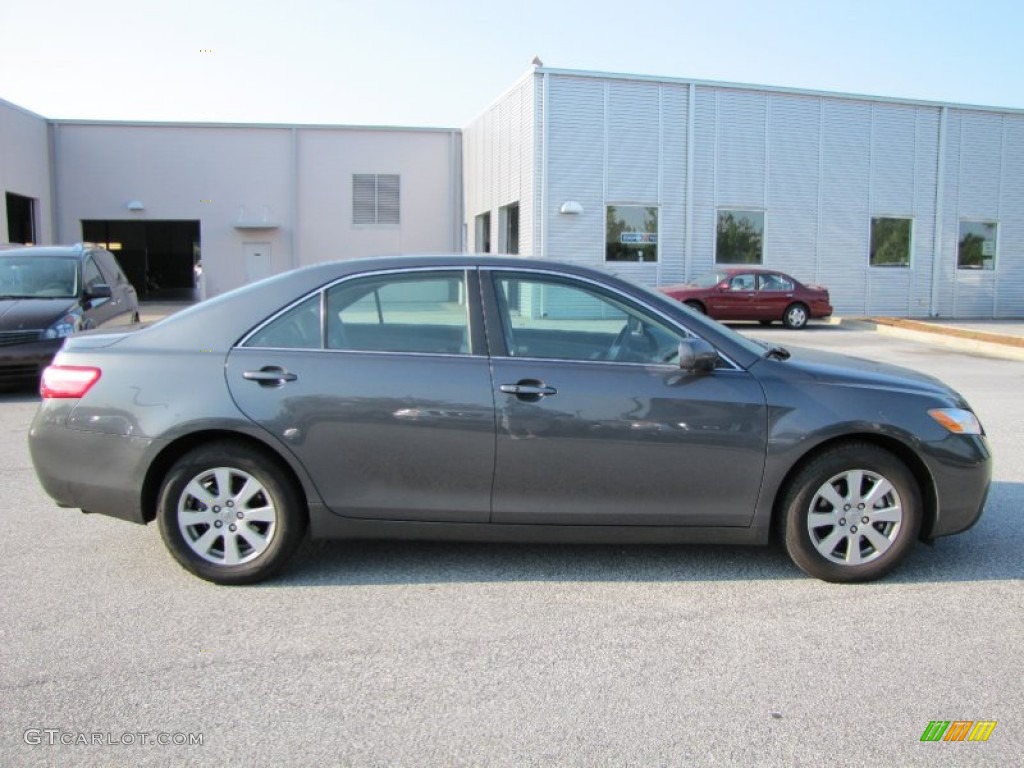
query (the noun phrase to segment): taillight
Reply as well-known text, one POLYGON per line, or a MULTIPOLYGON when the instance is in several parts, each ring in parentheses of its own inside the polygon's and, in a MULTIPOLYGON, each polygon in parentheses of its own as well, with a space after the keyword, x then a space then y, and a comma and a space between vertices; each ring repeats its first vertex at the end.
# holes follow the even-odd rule
POLYGON ((40 382, 40 393, 43 399, 54 398, 82 398, 101 376, 101 370, 95 367, 51 365, 44 370, 40 382))

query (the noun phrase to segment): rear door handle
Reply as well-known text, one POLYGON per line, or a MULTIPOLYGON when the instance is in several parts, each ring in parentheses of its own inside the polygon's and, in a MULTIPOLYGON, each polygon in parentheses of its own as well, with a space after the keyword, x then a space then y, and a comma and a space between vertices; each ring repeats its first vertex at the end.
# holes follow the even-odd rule
POLYGON ((266 366, 257 371, 244 371, 242 375, 244 379, 257 382, 262 386, 280 386, 285 383, 297 380, 297 375, 278 367, 270 366, 266 366))

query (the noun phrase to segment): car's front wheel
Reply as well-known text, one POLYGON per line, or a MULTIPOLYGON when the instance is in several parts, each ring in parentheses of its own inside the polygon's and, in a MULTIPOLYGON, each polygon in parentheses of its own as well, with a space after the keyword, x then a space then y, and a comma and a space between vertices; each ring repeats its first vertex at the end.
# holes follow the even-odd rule
POLYGON ((183 456, 174 464, 163 482, 158 503, 158 523, 165 546, 182 566, 199 577, 220 584, 246 584, 266 579, 280 570, 302 540, 306 525, 306 516, 300 496, 276 460, 263 451, 235 441, 221 441, 196 448, 183 456))
POLYGON ((871 444, 857 442, 835 446, 813 459, 798 473, 790 484, 782 502, 785 547, 793 561, 807 574, 832 582, 863 582, 877 579, 892 570, 905 558, 918 537, 922 520, 921 496, 915 479, 904 463, 890 452, 871 444))

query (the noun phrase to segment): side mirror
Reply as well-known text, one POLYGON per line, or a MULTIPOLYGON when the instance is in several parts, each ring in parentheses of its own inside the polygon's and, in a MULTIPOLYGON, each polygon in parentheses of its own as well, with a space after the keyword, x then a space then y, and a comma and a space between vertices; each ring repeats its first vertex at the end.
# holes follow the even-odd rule
POLYGON ((110 299, 112 296, 112 288, 107 284, 97 284, 90 288, 86 288, 83 293, 83 303, 87 303, 94 302, 99 299, 110 299))
POLYGON ((679 366, 680 370, 695 372, 706 372, 711 371, 715 368, 719 358, 718 354, 714 347, 702 339, 693 338, 680 341, 678 354, 679 366))

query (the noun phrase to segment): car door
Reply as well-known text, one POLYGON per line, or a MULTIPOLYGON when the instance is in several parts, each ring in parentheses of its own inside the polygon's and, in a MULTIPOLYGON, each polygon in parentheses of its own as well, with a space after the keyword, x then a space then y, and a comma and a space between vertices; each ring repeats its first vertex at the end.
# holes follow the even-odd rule
POLYGON ((678 343, 688 332, 634 300, 585 280, 534 271, 483 271, 498 423, 492 522, 501 524, 748 526, 752 517, 765 462, 767 415, 764 394, 758 382, 744 370, 727 362, 711 373, 686 373, 677 366, 678 343))
POLYGON ((137 295, 136 291, 121 269, 114 256, 106 251, 95 252, 96 261, 104 279, 111 289, 111 306, 115 314, 107 322, 119 325, 127 325, 132 323, 137 312, 137 295))
POLYGON ((781 319, 785 310, 793 300, 795 288, 792 280, 785 275, 778 273, 760 273, 758 277, 758 288, 756 302, 758 319, 773 320, 781 319))
MULTIPOLYGON (((103 326, 115 320, 119 311, 112 297, 83 298, 83 306, 86 328, 95 328, 103 326)), ((93 256, 89 254, 82 260, 82 281, 83 289, 87 293, 98 286, 109 285, 109 277, 104 275, 93 256)))
POLYGON ((231 392, 240 409, 301 460, 328 507, 336 513, 358 518, 485 523, 489 518, 495 447, 494 398, 480 315, 476 272, 454 269, 374 274, 347 279, 305 299, 255 331, 229 354, 226 373, 231 392))
POLYGON ((717 287, 709 299, 709 314, 716 319, 727 320, 745 320, 756 319, 755 305, 756 291, 756 276, 752 273, 743 273, 730 276, 717 287))

